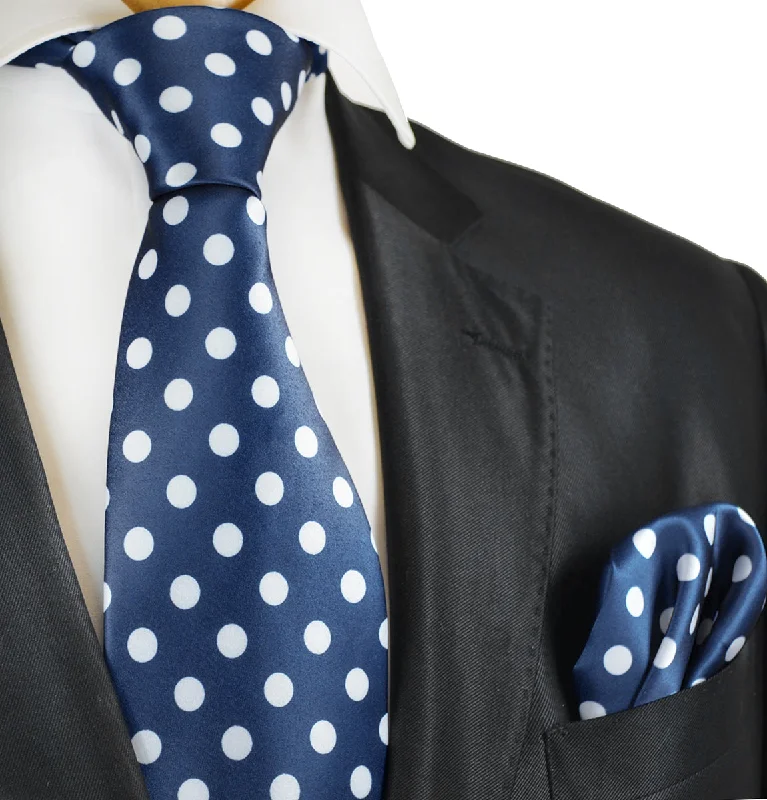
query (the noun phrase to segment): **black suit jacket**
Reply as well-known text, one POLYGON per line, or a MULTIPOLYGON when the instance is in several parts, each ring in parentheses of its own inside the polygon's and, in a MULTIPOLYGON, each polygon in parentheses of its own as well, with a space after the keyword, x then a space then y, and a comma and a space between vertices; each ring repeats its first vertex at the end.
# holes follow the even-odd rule
MULTIPOLYGON (((402 148, 384 114, 349 102, 328 79, 326 105, 360 272, 378 405, 390 580, 391 705, 385 800, 711 800, 764 796, 764 634, 761 622, 736 660, 704 684, 622 714, 579 723, 570 672, 594 620, 598 578, 613 545, 659 515, 692 505, 722 500, 743 506, 767 532, 767 391, 763 337, 767 315, 767 286, 757 274, 543 175, 467 150, 416 124, 418 144, 412 152, 402 148)), ((0 337, 0 797, 4 800, 147 800, 141 774, 57 521, 5 341, 0 337)))

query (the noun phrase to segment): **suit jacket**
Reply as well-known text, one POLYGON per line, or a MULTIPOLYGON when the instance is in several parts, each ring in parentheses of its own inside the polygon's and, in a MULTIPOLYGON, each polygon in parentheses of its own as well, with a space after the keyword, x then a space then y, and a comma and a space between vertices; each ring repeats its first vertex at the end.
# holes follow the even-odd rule
MULTIPOLYGON (((385 800, 710 800, 764 796, 764 624, 759 625, 736 660, 704 684, 621 714, 578 723, 571 673, 595 617, 599 576, 613 544, 669 510, 720 500, 740 505, 767 531, 767 390, 764 343, 767 285, 756 273, 540 174, 470 151, 414 123, 419 144, 411 151, 401 147, 383 114, 345 99, 328 76, 326 107, 360 272, 378 406, 389 557, 391 692, 385 800)), ((141 772, 57 522, 5 340, 0 341, 0 799, 13 800, 147 800, 141 772)))

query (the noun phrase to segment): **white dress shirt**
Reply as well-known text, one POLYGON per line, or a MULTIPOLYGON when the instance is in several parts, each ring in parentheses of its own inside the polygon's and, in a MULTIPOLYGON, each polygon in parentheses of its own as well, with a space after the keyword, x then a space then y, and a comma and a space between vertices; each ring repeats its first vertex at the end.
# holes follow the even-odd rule
MULTIPOLYGON (((0 68, 0 315, 61 528, 96 631, 102 637, 102 613, 106 460, 117 347, 127 285, 145 228, 150 203, 144 169, 128 140, 120 136, 92 99, 63 69, 42 66, 34 69, 6 65, 9 60, 39 43, 73 31, 94 29, 133 12, 119 0, 0 0, 0 68)), ((324 105, 325 75, 310 80, 274 141, 263 172, 263 197, 268 211, 267 234, 275 284, 315 400, 346 463, 372 527, 387 587, 383 497, 375 397, 356 262, 339 185, 324 105)), ((416 143, 358 0, 256 0, 246 8, 330 49, 330 69, 340 89, 353 99, 386 110, 405 148, 416 143)))

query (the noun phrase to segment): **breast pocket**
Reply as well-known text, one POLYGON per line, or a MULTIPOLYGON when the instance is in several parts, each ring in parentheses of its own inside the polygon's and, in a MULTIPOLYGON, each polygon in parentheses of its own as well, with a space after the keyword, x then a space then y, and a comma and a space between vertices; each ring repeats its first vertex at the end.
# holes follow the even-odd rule
POLYGON ((590 720, 570 723, 550 729, 544 734, 552 800, 726 800, 762 797, 764 703, 764 623, 762 619, 735 660, 706 682, 668 697, 627 711, 590 720))

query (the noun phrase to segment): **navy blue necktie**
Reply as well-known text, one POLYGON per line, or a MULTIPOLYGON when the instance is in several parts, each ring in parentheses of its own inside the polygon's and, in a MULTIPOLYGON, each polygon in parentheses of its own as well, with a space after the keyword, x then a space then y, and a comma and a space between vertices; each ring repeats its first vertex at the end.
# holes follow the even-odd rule
POLYGON ((64 67, 92 96, 103 113, 132 144, 145 167, 153 205, 128 290, 118 350, 108 456, 105 589, 105 654, 152 800, 242 800, 249 798, 334 800, 381 797, 387 744, 387 625, 381 569, 367 519, 347 469, 316 406, 282 310, 271 273, 260 179, 273 138, 291 111, 307 79, 327 69, 325 50, 264 19, 239 10, 186 7, 130 15, 97 31, 64 37, 32 49, 13 63, 30 67, 41 62, 64 67))
POLYGON ((602 576, 598 614, 587 643, 573 671, 581 719, 591 719, 654 701, 705 682, 737 657, 762 612, 767 594, 767 559, 762 538, 750 516, 743 509, 725 502, 683 509, 666 515, 637 531, 616 546, 602 576))

